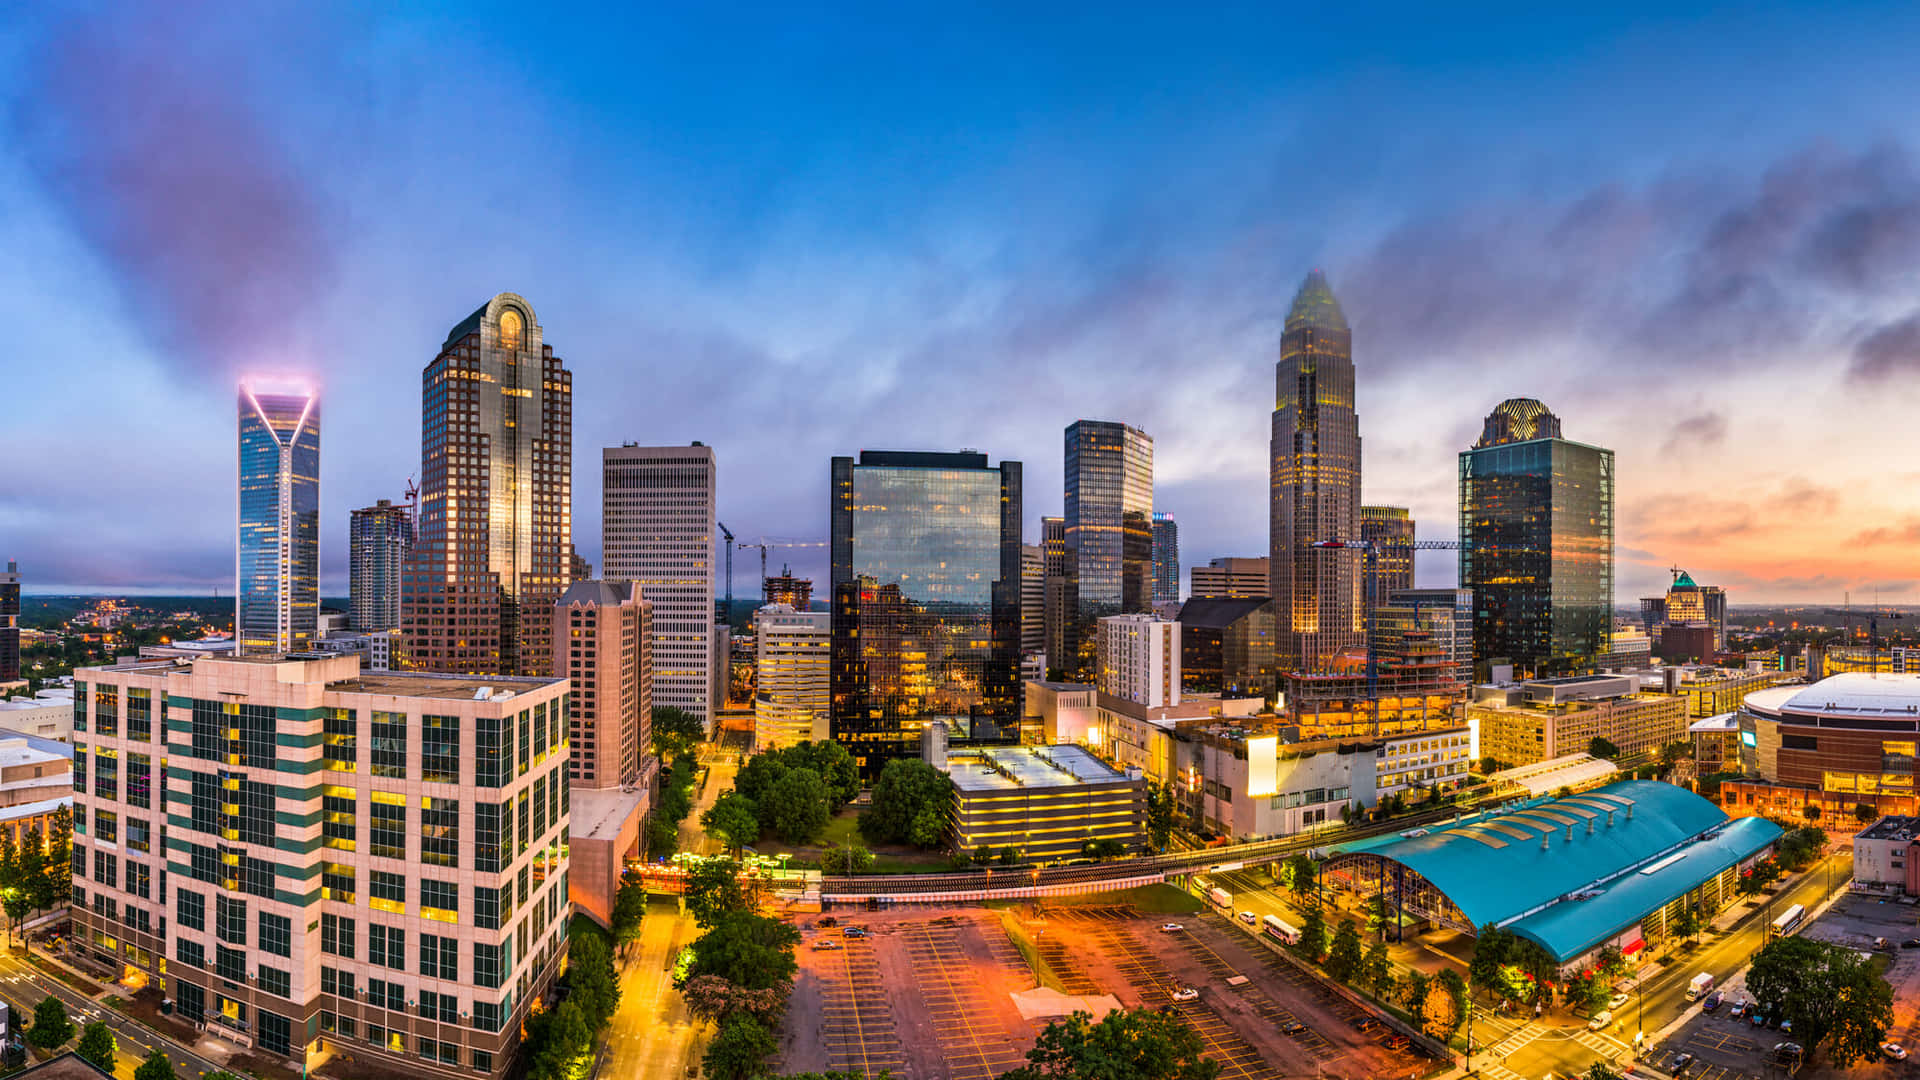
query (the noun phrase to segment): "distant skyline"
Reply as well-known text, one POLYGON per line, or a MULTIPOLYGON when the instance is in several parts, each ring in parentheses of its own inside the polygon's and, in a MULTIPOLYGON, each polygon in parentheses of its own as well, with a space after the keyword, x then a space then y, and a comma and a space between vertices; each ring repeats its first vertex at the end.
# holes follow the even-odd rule
MULTIPOLYGON (((18 558, 27 590, 232 594, 234 569, 234 390, 242 373, 313 377, 326 403, 321 484, 321 593, 346 596, 349 513, 420 480, 420 374, 451 326, 498 291, 524 294, 576 380, 575 461, 625 442, 714 446, 720 518, 741 538, 825 539, 829 458, 866 449, 978 449, 1025 465, 1026 542, 1062 507, 1061 429, 1078 418, 1125 421, 1155 439, 1155 507, 1180 519, 1183 565, 1267 551, 1267 436, 1282 318, 1303 274, 1323 267, 1353 327, 1365 503, 1408 506, 1428 539, 1455 535, 1455 458, 1501 399, 1537 397, 1562 418, 1567 438, 1617 452, 1617 606, 1664 591, 1672 565, 1746 603, 1920 602, 1920 475, 1912 417, 1920 395, 1919 11, 1900 4, 1614 5, 1590 14, 1503 7, 1479 19, 1411 3, 1347 9, 920 13, 883 5, 542 14, 504 5, 234 9, 47 4, 14 12, 0 44, 0 316, 9 328, 0 445, 0 559, 18 558)), ((576 467, 573 532, 599 570, 600 475, 576 467)), ((824 548, 770 553, 824 586, 824 548)), ((1452 557, 1436 551, 1418 561, 1418 585, 1452 585, 1452 557)), ((735 596, 756 592, 757 557, 737 552, 735 596)))

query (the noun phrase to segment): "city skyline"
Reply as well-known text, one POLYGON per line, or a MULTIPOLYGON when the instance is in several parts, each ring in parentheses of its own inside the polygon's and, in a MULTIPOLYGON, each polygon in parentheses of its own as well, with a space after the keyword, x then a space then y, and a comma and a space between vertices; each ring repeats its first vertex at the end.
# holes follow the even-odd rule
MULTIPOLYGON (((452 312, 505 287, 539 298, 588 386, 572 449, 708 441, 730 465, 720 516, 742 536, 825 537, 819 462, 853 444, 949 450, 981 443, 1030 466, 1033 492, 1057 491, 1055 433, 1077 416, 1112 417, 1156 434, 1156 504, 1180 516, 1187 563, 1262 552, 1263 388, 1290 288, 1308 266, 1323 265, 1366 344, 1357 399, 1370 421, 1363 498, 1438 524, 1453 519, 1451 464, 1489 407, 1514 395, 1554 401, 1570 426, 1619 454, 1619 606, 1660 591, 1676 563, 1726 587, 1733 603, 1916 598, 1910 551, 1920 532, 1920 497, 1880 467, 1887 433, 1903 431, 1920 340, 1902 265, 1919 185, 1897 108, 1915 77, 1895 61, 1913 12, 1778 10, 1720 28, 1718 61, 1679 63, 1699 27, 1621 13, 1433 47, 1434 23, 1413 10, 1366 49, 1335 47, 1305 76, 1268 75, 1252 62, 1272 40, 1224 15, 1220 24, 1102 30, 1117 64, 1031 70, 990 95, 964 77, 934 91, 875 47, 907 29, 884 21, 857 44, 809 42, 803 69, 846 64, 861 92, 814 85, 796 65, 765 71, 733 97, 710 94, 696 61, 668 63, 641 89, 611 90, 573 62, 656 29, 643 18, 593 33, 563 17, 544 30, 563 57, 525 91, 394 64, 404 42, 440 38, 441 15, 336 26, 325 12, 236 28, 216 12, 84 26, 57 10, 30 12, 14 44, 28 54, 84 63, 9 65, 0 92, 37 103, 0 163, 0 192, 22 208, 5 223, 9 320, 24 353, 57 359, 12 373, 19 399, 54 404, 80 394, 121 437, 63 448, 74 470, 102 479, 83 495, 61 469, 34 470, 0 497, 4 536, 30 591, 227 591, 229 470, 215 441, 182 436, 218 426, 239 370, 317 371, 337 432, 322 466, 322 592, 345 596, 348 511, 404 492, 419 404, 409 380, 452 312), (533 152, 468 185, 413 180, 429 162, 497 141, 470 94, 524 128, 533 152), (131 196, 109 182, 149 131, 163 126, 186 148, 163 183, 131 196), (1742 94, 1688 92, 1725 83, 1729 59, 1761 47, 1806 49, 1791 88, 1744 78, 1742 94), (478 268, 440 266, 445 236, 513 221, 526 242, 478 268), (934 184, 913 149, 954 130, 978 131, 985 158, 934 184), (1325 151, 1312 178, 1276 171, 1275 158, 1309 143, 1325 151), (803 123, 762 150, 775 98, 796 102, 803 123), (1132 89, 1122 73, 1156 49, 1168 54, 1162 82, 1132 89), (315 150, 361 134, 376 153, 346 167, 315 150), (302 66, 266 66, 287 40, 322 42, 302 66), (232 230, 192 229, 212 205, 247 209, 232 230), (1467 68, 1527 95, 1460 89, 1467 68), (1135 119, 1116 131, 1102 102, 1123 93, 1135 119), (566 149, 605 119, 606 149, 566 149), (1818 45, 1853 34, 1844 65, 1818 45), (1870 469, 1889 482, 1863 487, 1836 478, 1870 469), (361 93, 323 92, 351 73, 361 93)), ((0 436, 0 453, 37 461, 62 439, 55 409, 37 409, 0 436)), ((573 496, 582 555, 599 565, 597 479, 584 475, 573 496)), ((939 70, 966 71, 981 45, 946 35, 925 59, 939 70)), ((1317 13, 1286 32, 1335 45, 1351 34, 1339 13, 1317 13)), ((1071 28, 1037 19, 1002 29, 1043 55, 1071 28)), ((1451 584, 1450 558, 1422 557, 1418 585, 1451 584)), ((824 555, 798 552, 794 572, 824 582, 824 555)), ((521 44, 482 34, 477 56, 513 56, 521 44)), ((1061 507, 1030 497, 1026 533, 1061 507)), ((657 47, 682 47, 702 29, 680 27, 657 47)))

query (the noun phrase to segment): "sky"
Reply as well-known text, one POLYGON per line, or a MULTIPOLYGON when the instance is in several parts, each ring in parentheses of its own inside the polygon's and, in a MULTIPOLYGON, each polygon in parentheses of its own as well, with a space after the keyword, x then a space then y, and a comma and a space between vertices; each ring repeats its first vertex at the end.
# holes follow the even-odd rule
MULTIPOLYGON (((521 5, 49 5, 15 6, 0 23, 0 388, 0 557, 19 558, 29 591, 232 590, 236 379, 249 372, 304 373, 322 385, 322 592, 344 596, 348 511, 401 493, 419 469, 420 373, 452 325, 500 290, 523 294, 575 378, 575 543, 598 563, 601 446, 708 442, 719 457, 719 516, 740 538, 824 539, 829 457, 865 449, 976 449, 1025 463, 1027 537, 1061 507, 1063 428, 1079 417, 1130 421, 1155 437, 1156 507, 1180 521, 1183 563, 1267 550, 1267 442, 1281 320, 1304 273, 1323 267, 1353 326, 1366 501, 1411 506, 1423 539, 1455 536, 1458 457, 1502 398, 1538 397, 1561 417, 1566 437, 1617 452, 1616 603, 1659 591, 1676 565, 1742 603, 1920 602, 1920 112, 1920 9, 1901 4, 1541 5, 964 5, 657 5, 537 10, 521 5)), ((772 557, 823 580, 824 552, 801 547, 772 557)), ((1451 556, 1424 553, 1420 584, 1452 584, 1451 556)), ((740 553, 735 594, 753 593, 758 553, 740 553)))

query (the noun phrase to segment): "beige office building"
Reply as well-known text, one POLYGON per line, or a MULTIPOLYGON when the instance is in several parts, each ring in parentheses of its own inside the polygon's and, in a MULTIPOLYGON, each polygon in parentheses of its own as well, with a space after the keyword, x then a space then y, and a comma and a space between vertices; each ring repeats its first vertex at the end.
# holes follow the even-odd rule
POLYGON ((830 682, 831 616, 829 612, 796 611, 792 606, 780 602, 762 607, 755 615, 756 680, 754 709, 756 750, 788 746, 804 741, 825 741, 831 737, 829 724, 831 689, 830 682))
POLYGON ((1214 559, 1206 566, 1195 565, 1190 568, 1190 598, 1237 599, 1261 598, 1268 596, 1269 580, 1269 557, 1223 557, 1214 559))
POLYGON ((1604 738, 1626 756, 1659 750, 1663 745, 1688 739, 1688 701, 1684 696, 1638 692, 1638 679, 1631 676, 1585 676, 1536 681, 1509 688, 1480 688, 1468 710, 1469 720, 1479 726, 1480 754, 1514 767, 1587 752, 1594 738, 1604 738))
POLYGON ((652 653, 651 607, 631 582, 583 580, 572 583, 556 607, 553 633, 555 648, 553 671, 567 673, 574 689, 569 699, 572 798, 569 894, 578 908, 610 928, 620 877, 629 859, 640 857, 643 828, 657 779, 657 762, 651 753, 652 653))

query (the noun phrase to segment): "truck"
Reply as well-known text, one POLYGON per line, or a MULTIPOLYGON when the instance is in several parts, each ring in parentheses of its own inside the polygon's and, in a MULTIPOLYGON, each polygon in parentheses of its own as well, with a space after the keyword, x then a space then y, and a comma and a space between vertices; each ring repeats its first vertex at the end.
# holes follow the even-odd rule
POLYGON ((1223 910, 1231 911, 1233 902, 1232 894, 1225 890, 1216 886, 1211 888, 1208 893, 1209 900, 1217 907, 1223 910))
POLYGON ((1695 1001, 1704 996, 1714 986, 1714 979, 1712 975, 1702 972, 1693 977, 1690 981, 1686 995, 1687 1001, 1695 1001))

